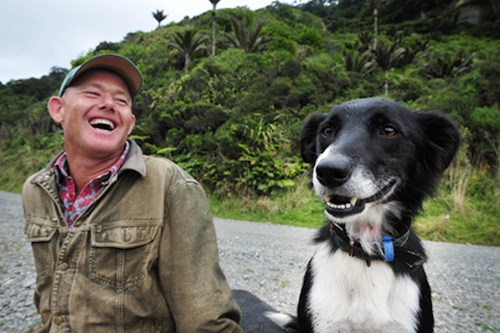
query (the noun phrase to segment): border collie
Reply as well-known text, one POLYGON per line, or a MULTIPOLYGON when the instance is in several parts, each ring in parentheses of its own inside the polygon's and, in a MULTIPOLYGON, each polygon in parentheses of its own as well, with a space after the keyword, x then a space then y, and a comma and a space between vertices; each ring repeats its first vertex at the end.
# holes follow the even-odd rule
POLYGON ((440 178, 455 156, 460 140, 458 128, 445 116, 436 112, 412 111, 396 102, 380 98, 369 98, 350 101, 334 108, 327 114, 314 113, 304 124, 301 134, 301 154, 303 159, 312 165, 312 184, 318 196, 324 200, 327 223, 316 236, 317 250, 309 262, 300 295, 297 317, 276 313, 267 313, 268 317, 283 327, 301 332, 327 333, 336 332, 372 332, 396 333, 411 332, 428 333, 433 331, 434 324, 430 289, 423 266, 427 258, 421 242, 411 228, 412 221, 421 209, 424 198, 432 194, 440 178))

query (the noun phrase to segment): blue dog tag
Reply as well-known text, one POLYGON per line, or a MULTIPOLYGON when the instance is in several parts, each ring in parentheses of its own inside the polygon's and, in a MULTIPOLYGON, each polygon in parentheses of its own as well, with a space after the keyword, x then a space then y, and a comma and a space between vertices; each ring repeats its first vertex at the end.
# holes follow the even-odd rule
POLYGON ((386 262, 389 262, 394 260, 394 247, 393 243, 392 238, 391 236, 384 236, 383 240, 383 244, 385 259, 386 262))

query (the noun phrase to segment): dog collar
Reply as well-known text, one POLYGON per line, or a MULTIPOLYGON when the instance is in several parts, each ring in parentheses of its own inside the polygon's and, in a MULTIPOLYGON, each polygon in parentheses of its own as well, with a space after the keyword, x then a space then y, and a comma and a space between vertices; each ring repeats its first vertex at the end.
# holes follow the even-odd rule
POLYGON ((399 261, 403 263, 409 271, 413 271, 426 262, 427 258, 425 254, 404 247, 409 238, 410 233, 410 229, 394 240, 389 236, 384 237, 382 244, 382 248, 384 249, 384 253, 369 254, 364 251, 359 242, 349 239, 346 231, 344 227, 332 222, 331 222, 329 227, 330 235, 332 236, 335 243, 340 249, 352 256, 366 261, 367 265, 370 266, 372 260, 380 260, 388 262, 392 261, 397 257, 399 261))

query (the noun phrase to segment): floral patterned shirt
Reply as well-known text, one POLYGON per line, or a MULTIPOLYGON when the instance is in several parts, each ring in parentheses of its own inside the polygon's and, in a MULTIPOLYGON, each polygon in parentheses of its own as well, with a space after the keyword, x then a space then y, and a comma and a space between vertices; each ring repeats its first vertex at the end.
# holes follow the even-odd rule
POLYGON ((71 228, 74 223, 81 215, 84 210, 89 206, 108 183, 108 182, 116 173, 122 165, 127 155, 130 145, 128 141, 127 141, 123 152, 118 160, 111 166, 109 170, 89 181, 77 195, 75 190, 76 188, 75 183, 69 172, 67 160, 67 156, 65 152, 56 160, 55 167, 58 187, 58 191, 61 204, 65 219, 69 228, 71 228))

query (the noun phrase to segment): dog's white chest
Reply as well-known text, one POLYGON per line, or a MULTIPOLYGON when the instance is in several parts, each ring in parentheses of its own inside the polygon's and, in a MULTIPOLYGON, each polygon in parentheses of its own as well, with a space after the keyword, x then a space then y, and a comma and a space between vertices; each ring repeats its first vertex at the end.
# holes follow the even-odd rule
POLYGON ((395 276, 391 268, 383 262, 373 261, 369 267, 364 261, 351 257, 343 251, 336 251, 333 255, 328 244, 321 244, 312 261, 312 285, 308 299, 309 309, 312 315, 314 332, 318 333, 335 332, 385 332, 415 332, 416 318, 419 307, 419 291, 418 286, 410 277, 402 276, 395 276))

